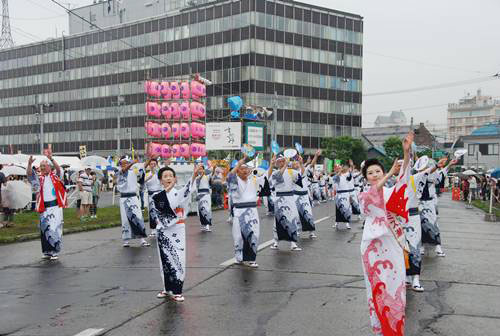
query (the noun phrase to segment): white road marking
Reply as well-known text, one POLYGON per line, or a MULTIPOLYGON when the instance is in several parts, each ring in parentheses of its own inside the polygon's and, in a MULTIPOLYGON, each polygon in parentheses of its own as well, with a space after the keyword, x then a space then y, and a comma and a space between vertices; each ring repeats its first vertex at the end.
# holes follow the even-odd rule
POLYGON ((95 336, 102 332, 104 330, 103 328, 99 329, 89 328, 73 336, 95 336))
MULTIPOLYGON (((271 245, 274 241, 273 239, 268 241, 267 241, 259 245, 257 250, 260 251, 265 248, 271 245)), ((220 264, 220 266, 225 267, 227 267, 236 263, 236 259, 234 258, 232 258, 220 264)), ((315 221, 315 224, 317 224, 331 217, 329 216, 325 216, 327 217, 324 217, 315 221)))

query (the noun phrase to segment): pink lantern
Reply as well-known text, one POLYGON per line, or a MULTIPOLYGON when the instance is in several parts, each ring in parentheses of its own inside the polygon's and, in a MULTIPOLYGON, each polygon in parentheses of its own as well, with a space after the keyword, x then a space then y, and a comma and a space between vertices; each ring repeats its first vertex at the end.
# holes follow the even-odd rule
POLYGON ((180 137, 180 125, 177 123, 173 123, 175 124, 172 124, 171 128, 173 136, 175 139, 179 139, 180 137))
POLYGON ((154 129, 153 127, 154 123, 152 122, 147 122, 146 124, 147 128, 146 133, 150 136, 154 136, 154 129))
POLYGON ((183 139, 188 139, 190 135, 190 128, 188 123, 181 123, 180 126, 180 133, 183 139))
POLYGON ((169 139, 171 136, 171 129, 169 124, 167 123, 162 123, 161 126, 161 136, 165 138, 165 139, 169 139))
POLYGON ((172 98, 173 99, 180 99, 180 87, 178 82, 171 82, 170 85, 171 92, 172 98))
POLYGON ((161 156, 162 152, 162 148, 161 144, 155 143, 150 143, 150 151, 151 155, 155 157, 160 156, 161 156))
POLYGON ((160 92, 160 85, 159 83, 155 81, 151 81, 149 87, 149 89, 148 94, 151 96, 158 97, 161 95, 160 92))
POLYGON ((146 102, 145 107, 145 111, 148 116, 154 116, 154 109, 156 108, 155 105, 157 105, 153 102, 146 102))
POLYGON ((163 98, 164 99, 168 100, 171 99, 171 91, 170 84, 171 83, 163 81, 165 82, 161 82, 161 88, 160 92, 163 98))
POLYGON ((180 87, 180 92, 182 99, 189 99, 191 93, 190 86, 189 82, 181 82, 180 87))
POLYGON ((198 136, 198 131, 199 133, 198 127, 199 129, 199 124, 196 122, 192 122, 190 126, 191 130, 191 135, 193 138, 197 138, 198 136))
POLYGON ((149 94, 149 93, 151 89, 151 82, 149 81, 145 81, 144 84, 144 89, 145 93, 149 94))
POLYGON ((206 134, 205 127, 205 125, 203 124, 199 124, 199 130, 198 135, 200 138, 204 138, 206 134))
POLYGON ((207 155, 206 150, 205 144, 201 144, 199 145, 200 147, 201 156, 205 156, 207 155))
POLYGON ((190 146, 187 144, 184 144, 180 145, 180 156, 185 158, 189 158, 190 156, 190 146))
POLYGON ((161 132, 161 125, 157 123, 153 123, 155 122, 151 123, 153 124, 152 126, 153 132, 152 136, 157 137, 161 137, 162 133, 161 132))
POLYGON ((179 104, 174 102, 175 103, 170 104, 171 118, 176 120, 180 119, 180 115, 179 104))
POLYGON ((195 81, 191 81, 191 93, 193 97, 193 98, 198 99, 206 96, 206 89, 205 85, 199 82, 195 81))
POLYGON ((161 105, 161 115, 167 120, 169 120, 171 117, 170 105, 168 103, 164 102, 161 105))
POLYGON ((180 113, 182 117, 182 119, 188 120, 189 119, 190 111, 190 106, 188 102, 183 102, 179 107, 180 113))
POLYGON ((180 156, 180 146, 178 144, 174 144, 171 148, 171 155, 172 157, 176 157, 176 158, 180 156))
POLYGON ((161 147, 161 157, 164 158, 169 158, 171 155, 171 150, 169 145, 163 144, 161 147))
POLYGON ((190 106, 191 108, 191 114, 193 119, 195 119, 204 118, 206 113, 205 112, 205 106, 202 104, 198 102, 191 102, 190 106))
POLYGON ((193 143, 191 145, 191 155, 195 158, 197 158, 201 156, 200 153, 199 144, 193 143))

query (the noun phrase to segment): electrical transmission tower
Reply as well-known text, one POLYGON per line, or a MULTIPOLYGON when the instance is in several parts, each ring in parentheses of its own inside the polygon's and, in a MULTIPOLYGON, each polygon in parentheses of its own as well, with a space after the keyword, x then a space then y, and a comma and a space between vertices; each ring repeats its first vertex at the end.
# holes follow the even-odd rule
POLYGON ((0 39, 0 49, 12 47, 14 46, 13 37, 12 39, 10 24, 8 5, 8 0, 1 0, 2 2, 2 25, 0 39))

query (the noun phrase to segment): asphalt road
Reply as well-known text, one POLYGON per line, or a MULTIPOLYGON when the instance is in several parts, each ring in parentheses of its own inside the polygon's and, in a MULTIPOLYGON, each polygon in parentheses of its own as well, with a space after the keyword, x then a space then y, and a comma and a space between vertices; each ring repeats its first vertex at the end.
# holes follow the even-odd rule
MULTIPOLYGON (((132 335, 371 335, 360 256, 361 223, 354 223, 352 231, 336 231, 331 228, 333 207, 331 203, 314 208, 319 237, 314 240, 302 239, 302 252, 290 252, 287 245, 278 251, 263 247, 257 258, 260 268, 256 270, 228 264, 233 256, 230 226, 225 221, 227 212, 214 212, 215 226, 212 233, 200 233, 196 216, 188 218, 187 274, 184 304, 158 300, 155 296, 162 287, 156 247, 122 249, 119 228, 109 229, 65 236, 63 251, 58 262, 41 261, 39 241, 0 246, 0 335, 49 335, 53 336, 132 335)), ((440 222, 446 258, 438 258, 432 253, 425 257, 422 277, 425 293, 408 292, 406 335, 500 335, 500 257, 500 228, 498 224, 484 222, 482 213, 450 200, 450 193, 440 198, 440 222)), ((261 245, 272 238, 272 221, 262 213, 261 220, 261 245)))

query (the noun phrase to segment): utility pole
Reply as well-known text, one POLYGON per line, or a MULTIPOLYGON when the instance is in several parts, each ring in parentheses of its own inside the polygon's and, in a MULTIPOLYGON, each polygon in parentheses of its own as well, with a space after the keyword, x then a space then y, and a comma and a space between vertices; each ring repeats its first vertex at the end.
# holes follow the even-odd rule
POLYGON ((41 104, 37 104, 34 106, 37 110, 37 112, 39 119, 39 123, 40 129, 39 136, 40 154, 44 155, 43 154, 44 148, 44 114, 45 108, 52 107, 53 105, 54 104, 43 103, 39 103, 41 104))
POLYGON ((274 94, 273 113, 273 117, 272 134, 272 139, 273 141, 277 141, 277 93, 275 90, 274 94))
POLYGON ((122 112, 120 108, 121 105, 122 107, 125 103, 124 97, 119 93, 117 97, 117 102, 112 102, 112 105, 115 105, 117 108, 117 156, 120 157, 121 153, 121 116, 122 112))

